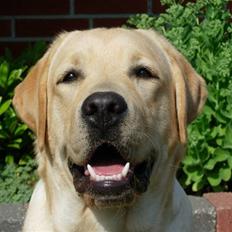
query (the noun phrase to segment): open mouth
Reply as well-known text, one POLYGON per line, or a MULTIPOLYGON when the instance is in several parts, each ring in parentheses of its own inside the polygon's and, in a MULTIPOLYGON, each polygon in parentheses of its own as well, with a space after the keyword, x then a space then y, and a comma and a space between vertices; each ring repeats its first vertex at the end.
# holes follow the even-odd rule
POLYGON ((139 164, 134 164, 124 158, 122 152, 114 145, 107 143, 103 143, 92 152, 89 154, 89 158, 86 162, 86 164, 82 166, 69 162, 69 167, 73 177, 73 182, 77 192, 83 194, 87 194, 101 205, 108 204, 117 204, 122 202, 127 204, 133 201, 135 195, 146 191, 154 162, 150 160, 145 161, 139 164))

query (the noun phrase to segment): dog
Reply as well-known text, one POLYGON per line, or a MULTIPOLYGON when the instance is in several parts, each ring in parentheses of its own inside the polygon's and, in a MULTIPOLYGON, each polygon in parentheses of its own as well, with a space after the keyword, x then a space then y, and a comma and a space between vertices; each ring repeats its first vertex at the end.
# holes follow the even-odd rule
POLYGON ((24 231, 103 232, 190 232, 192 227, 192 211, 190 202, 175 177, 176 171, 185 151, 187 138, 186 127, 201 111, 207 96, 206 84, 182 55, 160 34, 151 30, 114 28, 110 29, 100 28, 83 31, 64 32, 57 37, 44 55, 29 72, 25 79, 16 88, 13 100, 14 107, 21 118, 36 135, 36 149, 38 165, 39 180, 31 197, 23 229, 24 231))

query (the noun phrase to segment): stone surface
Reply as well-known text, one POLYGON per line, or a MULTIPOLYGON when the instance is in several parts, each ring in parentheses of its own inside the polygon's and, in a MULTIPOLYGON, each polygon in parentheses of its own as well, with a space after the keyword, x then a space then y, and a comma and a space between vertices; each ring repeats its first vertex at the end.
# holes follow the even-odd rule
POLYGON ((205 199, 201 197, 188 196, 191 202, 193 210, 193 232, 215 232, 216 230, 216 211, 214 207, 205 199))
POLYGON ((22 225, 26 210, 26 205, 20 204, 0 204, 0 232, 17 232, 21 231, 22 225))
POLYGON ((217 227, 217 232, 231 232, 232 230, 232 193, 229 193, 223 192, 221 193, 212 193, 204 194, 204 196, 207 200, 211 202, 211 204, 215 206, 217 214, 217 224, 216 229, 217 227))
MULTIPOLYGON (((194 223, 193 224, 193 232, 216 232, 215 227, 216 229, 216 213, 215 209, 205 198, 199 197, 189 196, 189 198, 192 204, 193 210, 194 223)), ((26 210, 26 205, 18 204, 0 204, 0 232, 17 232, 21 231, 21 229, 26 210)), ((224 231, 222 232, 226 232, 228 231, 224 231)))

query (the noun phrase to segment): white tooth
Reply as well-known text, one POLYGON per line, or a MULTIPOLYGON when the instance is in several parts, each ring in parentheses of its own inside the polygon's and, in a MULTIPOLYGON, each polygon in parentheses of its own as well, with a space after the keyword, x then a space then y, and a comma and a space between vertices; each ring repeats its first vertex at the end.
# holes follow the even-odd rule
POLYGON ((127 162, 123 169, 121 174, 122 174, 123 177, 127 177, 126 176, 129 170, 130 163, 128 162, 127 162))
POLYGON ((116 177, 119 182, 122 178, 122 174, 117 174, 116 177))
POLYGON ((105 180, 104 176, 100 176, 100 181, 104 181, 105 180))
POLYGON ((96 175, 94 169, 90 166, 92 165, 87 164, 87 168, 93 180, 96 180, 96 175))
POLYGON ((96 175, 96 181, 100 181, 101 177, 98 175, 96 175))
POLYGON ((112 178, 112 180, 117 180, 117 176, 115 175, 113 175, 112 178))

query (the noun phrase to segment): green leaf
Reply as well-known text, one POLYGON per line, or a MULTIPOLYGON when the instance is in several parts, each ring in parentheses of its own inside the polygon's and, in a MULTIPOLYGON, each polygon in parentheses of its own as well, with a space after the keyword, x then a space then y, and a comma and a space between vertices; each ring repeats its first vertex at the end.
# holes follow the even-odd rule
POLYGON ((216 187, 214 186, 218 186, 221 182, 221 179, 218 173, 216 172, 212 173, 211 174, 211 175, 207 177, 208 182, 209 180, 210 185, 216 187))
POLYGON ((203 170, 199 168, 196 166, 185 166, 184 169, 185 172, 191 179, 192 180, 195 182, 196 181, 200 181, 198 180, 202 179, 203 175, 203 170))
POLYGON ((228 163, 228 164, 231 170, 232 170, 232 156, 228 157, 228 161, 227 159, 228 163))
POLYGON ((228 167, 221 167, 219 170, 219 175, 221 179, 225 181, 229 181, 231 178, 231 169, 228 165, 228 167))
POLYGON ((0 106, 0 115, 1 115, 6 112, 9 107, 11 104, 11 100, 8 100, 6 101, 2 104, 0 106))
POLYGON ((194 157, 190 155, 187 155, 183 161, 184 164, 187 165, 194 165, 199 164, 200 160, 198 160, 194 159, 194 157))
POLYGON ((15 131, 15 135, 18 136, 24 133, 28 128, 26 124, 21 124, 23 125, 18 125, 18 126, 15 131))
POLYGON ((13 148, 19 150, 21 148, 19 143, 10 143, 12 144, 8 144, 7 147, 9 148, 13 148))
POLYGON ((215 116, 215 112, 210 106, 206 105, 204 108, 204 113, 207 117, 209 120, 214 116, 215 116))
POLYGON ((187 176, 185 183, 186 186, 190 185, 192 182, 191 177, 189 176, 187 176))
POLYGON ((229 128, 228 126, 225 134, 225 138, 223 142, 223 147, 228 149, 232 149, 232 127, 230 124, 229 128))
POLYGON ((7 155, 5 159, 6 164, 10 165, 14 164, 14 157, 11 155, 7 155))
POLYGON ((203 188, 205 183, 203 179, 199 179, 198 181, 194 182, 194 184, 192 186, 192 190, 193 192, 197 192, 203 188))
POLYGON ((10 75, 8 79, 8 86, 12 85, 13 83, 17 81, 21 81, 22 80, 21 76, 24 70, 25 69, 19 69, 11 71, 10 75))
POLYGON ((214 153, 214 158, 216 162, 220 162, 224 161, 228 159, 229 156, 230 158, 231 153, 226 150, 219 148, 217 148, 214 153))
POLYGON ((6 86, 8 76, 9 70, 9 65, 5 60, 2 64, 1 62, 0 69, 0 87, 5 88, 6 86))
POLYGON ((213 170, 217 162, 217 160, 215 159, 209 159, 205 165, 204 166, 205 169, 209 170, 213 170))

